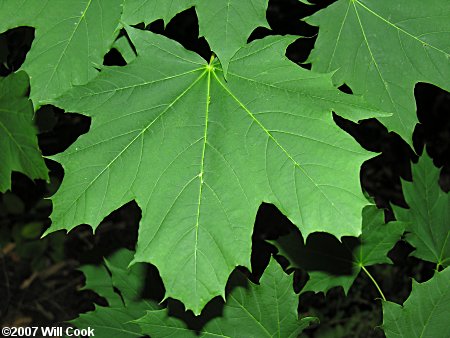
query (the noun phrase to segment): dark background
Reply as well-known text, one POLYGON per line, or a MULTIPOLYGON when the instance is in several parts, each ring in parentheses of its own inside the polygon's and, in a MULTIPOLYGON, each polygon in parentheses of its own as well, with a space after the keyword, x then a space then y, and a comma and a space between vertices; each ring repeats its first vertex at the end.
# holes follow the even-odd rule
MULTIPOLYGON (((101 262, 102 258, 122 247, 133 249, 136 242, 140 210, 134 202, 129 203, 107 217, 99 227, 95 237, 88 225, 81 225, 67 235, 63 232, 54 233, 41 240, 40 236, 50 224, 51 201, 45 199, 56 191, 64 175, 60 164, 46 159, 51 179, 50 184, 38 180, 34 182, 21 173, 12 173, 12 190, 0 196, 0 325, 11 326, 51 325, 75 318, 79 313, 93 310, 95 302, 105 306, 105 301, 89 290, 79 291, 84 282, 84 277, 76 268, 83 264, 101 262)), ((419 122, 413 134, 415 152, 396 134, 390 133, 376 120, 370 119, 357 124, 335 116, 336 123, 355 138, 365 148, 380 154, 364 164, 361 170, 362 187, 385 212, 387 220, 393 220, 390 203, 406 207, 401 188, 400 179, 411 180, 410 165, 426 147, 436 166, 442 167, 440 183, 444 191, 450 191, 450 94, 432 85, 419 83, 415 89, 419 122)), ((300 297, 299 314, 319 317, 322 324, 313 326, 304 333, 311 337, 384 337, 382 330, 375 327, 381 323, 381 307, 375 287, 366 276, 361 274, 346 297, 340 288, 332 289, 327 295, 306 293, 300 297)), ((309 26, 300 20, 334 1, 321 1, 317 6, 307 6, 296 0, 270 0, 267 18, 272 29, 258 28, 251 34, 249 41, 273 34, 291 34, 308 37, 298 40, 287 49, 287 57, 302 67, 310 68, 308 64, 303 64, 313 47, 318 30, 309 26)), ((401 303, 408 297, 411 287, 411 277, 422 283, 432 277, 434 265, 408 256, 413 249, 401 240, 389 254, 395 265, 380 265, 368 269, 379 283, 388 300, 401 303)), ((76 114, 68 114, 52 106, 43 106, 36 114, 39 145, 44 155, 50 155, 64 151, 75 139, 89 130, 90 118, 76 114)), ((262 204, 256 218, 253 239, 252 264, 255 270, 249 278, 257 283, 275 248, 266 242, 290 231, 294 226, 272 205, 262 204)), ((143 28, 170 37, 209 60, 211 52, 205 39, 198 39, 197 19, 194 10, 190 9, 176 16, 165 28, 161 19, 143 28)), ((6 76, 20 68, 34 39, 34 28, 21 27, 0 34, 0 76, 6 76)), ((147 277, 154 287, 145 291, 145 295, 158 300, 162 299, 164 287, 155 268, 150 266, 147 277)), ((123 58, 114 48, 105 57, 104 65, 125 65, 123 58)), ((297 290, 306 282, 305 273, 295 271, 297 290)), ((198 328, 202 324, 198 322, 190 325, 198 328)), ((340 90, 351 92, 348 87, 344 86, 340 90)))

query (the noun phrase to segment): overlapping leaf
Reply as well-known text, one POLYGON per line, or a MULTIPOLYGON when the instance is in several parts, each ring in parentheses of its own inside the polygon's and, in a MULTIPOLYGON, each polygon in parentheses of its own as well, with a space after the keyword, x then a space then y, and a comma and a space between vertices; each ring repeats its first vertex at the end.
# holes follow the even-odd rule
POLYGON ((0 192, 3 192, 11 188, 11 175, 12 171, 18 171, 23 173, 33 179, 48 179, 48 173, 37 143, 36 130, 33 124, 33 109, 32 104, 26 95, 29 87, 27 75, 23 72, 19 72, 0 79, 0 168, 0 192))
POLYGON ((230 279, 228 286, 227 300, 223 307, 221 315, 210 320, 201 328, 199 333, 188 328, 187 323, 169 314, 168 309, 162 308, 150 301, 136 301, 145 282, 143 265, 135 265, 130 269, 126 268, 132 257, 132 252, 121 250, 108 259, 107 263, 111 276, 104 267, 84 266, 82 270, 86 277, 86 287, 93 290, 107 299, 110 307, 101 307, 97 306, 95 311, 83 314, 71 323, 80 328, 93 327, 97 337, 132 337, 146 334, 153 338, 162 337, 228 337, 232 338, 245 337, 295 337, 315 319, 310 317, 298 319, 297 308, 298 298, 293 290, 292 277, 285 274, 273 258, 262 277, 259 285, 252 284, 240 271, 235 271, 230 279), (123 304, 118 294, 113 290, 113 286, 119 291, 125 303, 123 304))
POLYGON ((113 45, 113 49, 114 47, 122 56, 127 64, 134 60, 136 57, 136 55, 131 45, 126 36, 122 36, 116 40, 113 45))
POLYGON ((409 297, 402 306, 398 304, 390 302, 383 302, 383 328, 387 338, 413 338, 418 337, 423 338, 450 337, 450 331, 449 319, 450 309, 450 269, 447 268, 441 272, 436 272, 432 279, 424 283, 418 283, 413 280, 412 290, 409 297))
POLYGON ((142 337, 139 326, 131 322, 145 315, 146 311, 151 310, 156 310, 159 306, 151 301, 139 300, 141 291, 145 281, 145 272, 143 264, 135 265, 127 270, 127 266, 134 254, 126 250, 121 250, 113 255, 110 259, 106 260, 107 271, 106 266, 101 266, 97 267, 88 265, 81 268, 86 278, 86 284, 85 288, 93 290, 108 301, 109 307, 96 306, 95 310, 81 315, 70 323, 80 328, 94 328, 96 337, 117 337, 121 338, 136 337, 142 337), (114 289, 114 288, 120 292, 120 296, 114 289))
POLYGON ((410 209, 404 209, 393 205, 396 218, 406 223, 408 233, 406 237, 407 241, 417 249, 411 254, 425 260, 433 262, 440 266, 446 266, 450 265, 450 195, 442 191, 438 183, 440 170, 434 166, 432 161, 427 154, 423 154, 420 158, 418 163, 413 165, 412 170, 413 182, 402 181, 403 194, 410 209))
POLYGON ((168 316, 167 310, 148 311, 144 317, 135 322, 141 326, 143 332, 155 338, 169 337, 224 337, 235 338, 258 337, 292 337, 296 337, 316 319, 309 316, 298 320, 297 308, 298 298, 293 290, 292 281, 292 276, 287 276, 275 260, 272 258, 262 277, 259 286, 249 282, 245 276, 239 272, 232 275, 229 285, 230 291, 221 316, 211 320, 202 328, 199 335, 189 330, 184 322, 176 318, 172 318, 168 316))
POLYGON ((393 116, 380 119, 389 129, 395 131, 412 145, 411 135, 417 122, 413 89, 416 82, 429 82, 450 91, 450 43, 450 2, 439 0, 422 1, 418 0, 401 0, 393 2, 388 0, 340 0, 305 20, 311 24, 320 27, 318 39, 309 60, 313 63, 313 70, 324 72, 336 71, 334 79, 337 84, 347 83, 355 93, 363 94, 369 102, 386 111, 392 112, 393 116))
POLYGON ((236 0, 197 0, 196 6, 196 10, 199 21, 199 30, 200 36, 204 36, 208 42, 211 48, 218 56, 223 70, 226 76, 229 63, 234 54, 239 50, 239 48, 245 45, 249 36, 254 29, 258 27, 269 27, 266 20, 266 11, 269 0, 250 0, 246 1, 236 0))
POLYGON ((363 223, 362 234, 359 240, 356 238, 344 237, 341 242, 331 236, 324 234, 313 234, 308 237, 305 244, 300 232, 296 231, 271 242, 278 248, 279 254, 287 258, 291 267, 307 270, 310 278, 301 292, 311 291, 316 292, 326 292, 333 287, 342 286, 346 294, 362 269, 375 264, 392 263, 387 256, 388 252, 400 238, 404 230, 404 224, 395 221, 385 225, 383 212, 374 206, 366 206, 363 212, 363 223))
POLYGON ((122 18, 123 21, 128 24, 137 24, 141 22, 148 24, 158 19, 163 19, 165 24, 166 24, 177 14, 195 5, 196 0, 178 0, 174 1, 160 0, 125 0, 124 6, 124 10, 122 18))
POLYGON ((18 1, 14 0, 0 1, 0 32, 19 26, 31 26, 36 28, 35 39, 22 67, 30 75, 31 92, 30 96, 36 108, 49 100, 57 97, 74 85, 83 84, 94 77, 97 73, 96 69, 102 65, 104 55, 110 48, 118 32, 119 22, 122 11, 122 0, 80 0, 76 1, 54 0, 47 1, 33 0, 18 1))
POLYGON ((129 34, 137 47, 138 57, 128 66, 107 68, 90 84, 75 88, 54 103, 67 111, 83 113, 93 118, 90 132, 78 140, 65 152, 54 157, 65 169, 64 183, 54 197, 51 231, 72 228, 84 222, 96 227, 106 215, 134 198, 143 211, 135 260, 156 264, 166 286, 167 296, 181 300, 196 313, 213 297, 224 293, 224 287, 231 271, 238 265, 249 266, 252 228, 256 212, 262 200, 274 203, 306 234, 316 231, 326 231, 338 236, 359 234, 361 230, 361 209, 367 203, 361 192, 358 173, 360 166, 371 155, 359 147, 354 140, 335 125, 331 111, 356 119, 375 113, 368 109, 360 98, 344 94, 334 88, 328 75, 318 75, 297 66, 285 58, 284 51, 293 37, 271 37, 253 43, 239 52, 231 63, 226 83, 218 63, 208 64, 198 56, 165 37, 129 28, 129 34))
POLYGON ((211 49, 217 54, 225 74, 226 74, 231 57, 245 44, 252 31, 258 27, 269 27, 265 18, 268 0, 185 0, 177 1, 155 0, 126 0, 125 5, 123 19, 126 24, 136 24, 140 22, 149 23, 162 17, 166 23, 178 13, 190 7, 195 6, 199 22, 199 30, 200 36, 204 36, 210 45, 211 49))

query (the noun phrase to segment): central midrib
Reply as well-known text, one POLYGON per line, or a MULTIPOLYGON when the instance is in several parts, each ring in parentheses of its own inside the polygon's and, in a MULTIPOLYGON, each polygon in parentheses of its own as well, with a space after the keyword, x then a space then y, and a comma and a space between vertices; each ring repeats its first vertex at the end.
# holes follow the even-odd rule
MULTIPOLYGON (((203 173, 204 175, 205 158, 205 154, 207 141, 208 125, 209 112, 210 98, 211 74, 212 70, 207 70, 208 75, 207 76, 206 105, 205 110, 205 121, 203 138, 203 142, 201 160, 200 173, 198 174, 199 180, 199 190, 197 206, 197 210, 195 228, 195 237, 194 258, 194 262, 195 276, 197 276, 197 261, 198 241, 199 227, 201 203, 203 188, 204 180, 203 173)), ((195 295, 198 292, 197 287, 197 283, 195 283, 195 295)))

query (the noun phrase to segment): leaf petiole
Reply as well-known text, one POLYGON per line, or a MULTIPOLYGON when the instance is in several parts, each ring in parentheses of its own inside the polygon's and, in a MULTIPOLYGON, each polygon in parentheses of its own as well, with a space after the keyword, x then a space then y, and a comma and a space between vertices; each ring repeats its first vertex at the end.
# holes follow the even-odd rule
POLYGON ((383 300, 386 301, 386 299, 380 287, 376 281, 373 277, 365 267, 366 266, 361 265, 361 269, 365 272, 374 284, 375 285, 383 300))

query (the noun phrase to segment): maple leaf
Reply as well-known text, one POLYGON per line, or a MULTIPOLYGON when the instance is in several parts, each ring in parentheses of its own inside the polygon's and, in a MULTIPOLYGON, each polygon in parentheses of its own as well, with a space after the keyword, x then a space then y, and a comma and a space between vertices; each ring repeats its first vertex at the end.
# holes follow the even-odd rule
POLYGON ((429 281, 422 283, 418 283, 413 280, 412 289, 411 293, 409 297, 402 306, 392 302, 383 301, 383 330, 388 338, 409 338, 418 337, 422 338, 445 337, 450 337, 450 326, 448 321, 450 310, 450 268, 444 270, 436 273, 429 281))
POLYGON ((240 50, 230 64, 227 83, 217 62, 207 64, 200 56, 183 48, 177 43, 162 36, 129 28, 128 32, 137 49, 138 57, 126 67, 109 67, 88 85, 76 87, 53 103, 69 112, 79 112, 92 118, 91 129, 64 152, 52 157, 63 165, 65 172, 64 182, 53 198, 52 226, 47 230, 71 229, 79 224, 88 223, 95 229, 105 216, 129 201, 135 199, 142 211, 135 262, 150 262, 156 265, 166 286, 166 296, 181 300, 196 313, 214 296, 223 294, 227 278, 236 265, 249 266, 252 228, 257 210, 262 201, 273 203, 307 234, 316 231, 326 231, 338 236, 359 234, 361 230, 361 209, 367 202, 361 191, 358 174, 361 163, 372 156, 334 124, 331 110, 355 120, 378 113, 367 107, 361 98, 345 94, 333 87, 329 75, 320 75, 301 68, 286 59, 284 51, 294 37, 271 37, 255 42, 240 50))
POLYGON ((342 286, 346 294, 361 270, 367 271, 366 267, 377 264, 392 263, 387 254, 401 237, 405 226, 402 222, 391 222, 385 225, 383 211, 371 205, 364 207, 362 233, 360 238, 344 237, 341 242, 328 234, 313 234, 308 237, 305 244, 300 232, 296 231, 269 242, 277 247, 279 254, 285 257, 289 262, 289 268, 305 269, 308 273, 309 279, 301 291, 301 293, 309 291, 326 293, 331 287, 342 286))
POLYGON ((29 75, 31 89, 30 96, 36 109, 41 105, 59 96, 74 85, 84 84, 94 77, 99 72, 95 69, 101 67, 104 55, 110 48, 118 32, 120 18, 122 11, 122 0, 82 0, 76 1, 54 0, 47 1, 31 0, 18 1, 14 0, 7 0, 0 3, 0 11, 2 18, 0 25, 0 32, 19 26, 30 26, 35 27, 35 39, 22 67, 29 75))
POLYGON ((19 72, 0 79, 0 149, 2 161, 0 168, 0 192, 3 192, 11 188, 11 175, 12 171, 18 171, 23 173, 33 179, 43 179, 48 180, 48 171, 45 164, 37 144, 36 130, 33 124, 33 109, 32 104, 26 95, 29 87, 27 75, 23 72, 19 72))
POLYGON ((419 0, 399 0, 394 2, 387 0, 340 0, 305 20, 308 24, 320 27, 317 41, 309 59, 313 70, 321 72, 335 71, 334 81, 338 84, 345 83, 350 86, 354 93, 361 94, 372 104, 387 112, 392 112, 393 116, 380 118, 389 130, 397 133, 412 146, 412 133, 417 122, 416 110, 414 98, 414 87, 417 82, 428 82, 450 91, 450 44, 450 2, 438 0, 423 1, 419 0))
POLYGON ((407 231, 406 240, 417 249, 411 253, 413 256, 436 263, 439 266, 446 266, 450 265, 450 195, 442 191, 438 183, 440 170, 434 166, 431 158, 425 152, 420 158, 418 163, 412 166, 412 172, 413 182, 402 181, 403 192, 409 209, 405 209, 394 205, 393 207, 396 218, 401 221, 405 222, 407 231))

